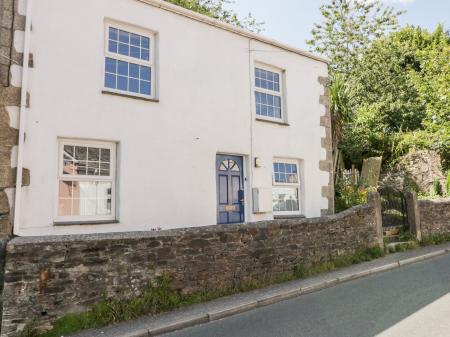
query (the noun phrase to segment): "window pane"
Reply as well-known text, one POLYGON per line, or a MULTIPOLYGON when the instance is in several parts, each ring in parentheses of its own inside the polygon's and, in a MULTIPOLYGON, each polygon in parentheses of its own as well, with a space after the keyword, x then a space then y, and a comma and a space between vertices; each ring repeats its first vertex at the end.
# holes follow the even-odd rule
POLYGON ((75 159, 80 160, 86 160, 87 158, 87 148, 85 147, 76 146, 75 149, 75 159))
POLYGON ((255 85, 256 87, 278 92, 280 91, 280 77, 277 73, 269 71, 263 69, 255 68, 255 85))
POLYGON ((59 192, 58 197, 59 195, 58 204, 58 215, 61 216, 70 216, 72 213, 72 204, 73 194, 72 181, 60 181, 59 186, 59 192))
POLYGON ((102 148, 101 150, 100 148, 101 154, 101 161, 104 162, 110 162, 110 149, 106 149, 102 148))
POLYGON ((99 156, 100 150, 99 148, 89 147, 88 150, 88 160, 91 161, 97 161, 99 160, 99 156))
POLYGON ((278 188, 273 188, 273 212, 298 212, 299 208, 298 189, 296 188, 280 188, 276 187, 278 188))
POLYGON ((274 170, 275 182, 278 183, 289 183, 296 184, 299 182, 298 177, 297 165, 296 164, 288 163, 283 163, 277 162, 279 163, 274 163, 274 170))
POLYGON ((139 81, 140 80, 131 78, 129 81, 129 91, 136 93, 139 93, 139 81))
POLYGON ((113 53, 117 53, 118 51, 118 43, 114 41, 110 40, 109 41, 108 51, 113 53))
POLYGON ((113 40, 117 40, 118 38, 118 30, 116 28, 110 27, 109 30, 109 39, 113 40))
POLYGON ((86 175, 87 173, 87 162, 85 161, 79 161, 76 165, 74 174, 77 175, 86 175))
POLYGON ((117 78, 117 89, 127 91, 128 89, 128 83, 127 77, 119 76, 117 78))
MULTIPOLYGON (((59 201, 59 211, 63 210, 63 205, 66 206, 71 202, 71 210, 70 215, 75 216, 90 216, 111 215, 111 194, 112 186, 111 182, 95 182, 83 181, 81 182, 73 182, 72 196, 68 198, 63 198, 60 192, 59 201)), ((69 215, 67 211, 63 214, 59 214, 60 216, 69 215)))
POLYGON ((150 39, 146 37, 141 37, 141 44, 142 48, 144 48, 149 49, 150 47, 150 39))
POLYGON ((130 49, 130 56, 136 58, 140 58, 140 48, 133 46, 131 46, 130 49))
POLYGON ((63 163, 63 174, 66 175, 72 175, 74 172, 74 168, 75 166, 73 161, 68 160, 64 160, 63 163))
POLYGON ((129 66, 128 62, 120 61, 118 61, 118 73, 119 75, 128 76, 128 66, 129 66))
POLYGON ((151 93, 151 91, 150 82, 144 81, 140 81, 140 92, 141 94, 150 95, 151 93))
POLYGON ((131 33, 130 36, 130 41, 131 45, 139 47, 140 45, 140 36, 136 34, 131 33))
POLYGON ((117 61, 115 59, 107 58, 105 60, 105 71, 109 73, 115 74, 116 73, 117 61))
POLYGON ((71 145, 64 145, 64 149, 65 158, 68 159, 74 159, 75 147, 71 145))
POLYGON ((98 176, 100 174, 99 163, 100 162, 88 162, 87 165, 87 174, 93 176, 98 176))
POLYGON ((150 55, 149 50, 145 49, 142 49, 141 52, 141 59, 144 60, 148 61, 150 59, 150 55))
POLYGON ((130 77, 138 79, 139 77, 139 65, 131 63, 130 64, 129 72, 130 77))
POLYGON ((150 81, 151 73, 150 67, 142 66, 140 66, 140 78, 141 80, 145 80, 150 81))
POLYGON ((106 73, 105 76, 105 87, 110 88, 116 89, 116 76, 108 73, 106 73))
POLYGON ((130 50, 129 52, 129 48, 130 48, 128 44, 119 43, 119 46, 118 53, 125 56, 129 56, 130 50))
POLYGON ((256 113, 259 115, 277 118, 281 118, 281 97, 268 94, 256 91, 255 93, 256 105, 257 109, 256 113))
POLYGON ((147 37, 110 27, 108 47, 109 52, 118 53, 118 54, 148 61, 150 58, 150 39, 147 37))
POLYGON ((125 31, 121 30, 119 32, 119 41, 123 43, 129 44, 129 39, 130 33, 129 33, 125 31))

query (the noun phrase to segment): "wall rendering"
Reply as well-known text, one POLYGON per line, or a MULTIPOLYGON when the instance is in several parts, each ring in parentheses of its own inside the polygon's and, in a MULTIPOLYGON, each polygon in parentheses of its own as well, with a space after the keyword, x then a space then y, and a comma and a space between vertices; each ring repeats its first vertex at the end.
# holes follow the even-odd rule
MULTIPOLYGON (((216 172, 215 156, 222 153, 242 156, 244 160, 245 222, 274 219, 272 211, 253 213, 251 188, 271 189, 273 182, 273 162, 276 157, 299 162, 301 213, 308 217, 320 216, 324 210, 333 212, 330 163, 330 129, 324 85, 327 74, 327 63, 215 27, 139 1, 125 0, 97 0, 81 5, 76 2, 42 0, 32 11, 32 30, 30 38, 34 64, 29 77, 30 104, 25 125, 24 165, 31 171, 31 184, 22 190, 22 211, 14 233, 22 236, 117 232, 159 228, 168 229, 193 225, 202 226, 215 224, 217 220, 216 172), (117 150, 114 222, 106 224, 88 224, 67 226, 55 225, 58 212, 58 170, 60 163, 58 142, 62 139, 114 142, 117 150), (154 34, 154 75, 155 95, 153 101, 137 99, 103 93, 104 82, 106 26, 110 22, 154 34), (275 67, 282 72, 284 111, 286 118, 282 124, 258 120, 255 113, 254 70, 256 65, 275 67), (259 159, 259 168, 254 165, 255 157, 259 159)), ((266 193, 269 203, 272 195, 266 193)))

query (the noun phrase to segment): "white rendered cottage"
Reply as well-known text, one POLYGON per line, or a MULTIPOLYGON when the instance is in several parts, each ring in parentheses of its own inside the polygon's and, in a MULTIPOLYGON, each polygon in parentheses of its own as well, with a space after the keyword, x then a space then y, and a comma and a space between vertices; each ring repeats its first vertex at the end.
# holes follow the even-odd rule
POLYGON ((17 189, 14 233, 22 236, 131 231, 249 222, 296 216, 316 217, 333 210, 330 165, 330 131, 324 87, 327 75, 327 60, 303 51, 158 0, 28 0, 19 2, 19 12, 26 16, 25 33, 15 32, 14 47, 24 53, 24 66, 12 66, 12 83, 21 83, 29 94, 29 106, 16 109, 21 131, 26 137, 19 144, 17 164, 19 173, 25 169, 30 171, 30 185, 17 189))

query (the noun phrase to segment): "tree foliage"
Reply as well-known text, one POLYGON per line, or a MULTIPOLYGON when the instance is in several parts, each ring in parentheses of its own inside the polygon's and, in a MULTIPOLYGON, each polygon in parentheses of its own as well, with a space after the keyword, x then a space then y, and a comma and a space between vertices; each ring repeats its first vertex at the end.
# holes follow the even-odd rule
POLYGON ((343 140, 340 145, 347 159, 357 163, 368 156, 383 156, 388 164, 395 163, 396 159, 412 148, 423 149, 433 149, 440 152, 444 161, 448 161, 450 153, 450 110, 449 106, 450 80, 450 38, 441 25, 433 33, 414 27, 406 27, 385 37, 376 40, 363 52, 346 83, 352 96, 350 121, 343 126, 343 140))
POLYGON ((363 0, 331 0, 330 2, 321 6, 320 9, 324 22, 315 24, 312 32, 312 39, 306 42, 312 47, 311 50, 317 52, 326 56, 332 60, 331 70, 347 74, 351 72, 363 50, 375 39, 382 37, 388 31, 395 30, 398 26, 397 16, 402 12, 395 12, 392 7, 385 6, 378 0, 371 1, 363 0))
POLYGON ((259 22, 249 13, 245 18, 239 18, 237 14, 232 10, 224 8, 229 4, 233 4, 233 1, 227 0, 164 0, 166 1, 185 8, 214 18, 233 25, 237 27, 246 29, 258 33, 262 30, 263 22, 259 22))

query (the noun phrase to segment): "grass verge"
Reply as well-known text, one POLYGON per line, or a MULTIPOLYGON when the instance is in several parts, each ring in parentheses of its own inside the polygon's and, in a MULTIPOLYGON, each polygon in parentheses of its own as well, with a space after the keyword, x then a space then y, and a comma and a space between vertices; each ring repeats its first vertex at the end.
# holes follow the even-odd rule
POLYGON ((40 332, 34 323, 27 325, 19 337, 55 337, 66 336, 87 329, 98 328, 117 323, 134 319, 146 315, 153 315, 229 295, 261 288, 271 285, 312 276, 324 272, 330 271, 350 265, 372 260, 384 256, 384 251, 379 248, 359 248, 352 254, 331 258, 321 263, 297 266, 290 272, 283 274, 243 283, 227 289, 212 291, 207 291, 186 295, 176 290, 171 289, 169 285, 169 279, 166 275, 159 278, 145 288, 140 296, 128 299, 106 298, 92 306, 90 310, 80 313, 68 314, 55 321, 52 329, 46 332, 40 332))
POLYGON ((442 234, 437 234, 425 237, 423 237, 421 242, 420 243, 421 246, 438 245, 446 242, 450 242, 450 233, 444 233, 442 234))

